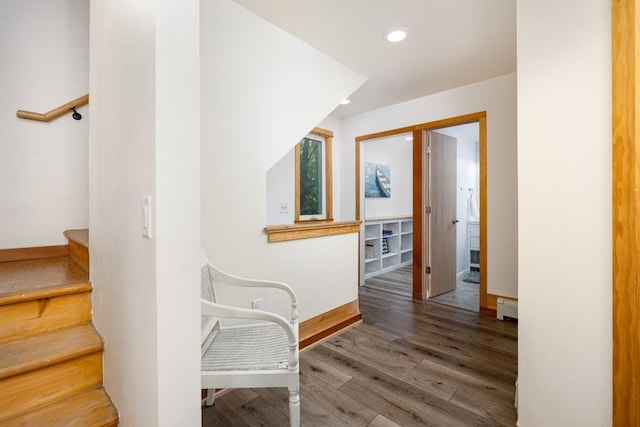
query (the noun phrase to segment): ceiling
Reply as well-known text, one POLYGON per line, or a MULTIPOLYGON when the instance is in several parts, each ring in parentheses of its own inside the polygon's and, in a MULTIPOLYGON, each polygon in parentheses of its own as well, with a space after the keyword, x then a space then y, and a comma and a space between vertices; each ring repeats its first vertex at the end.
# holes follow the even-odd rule
POLYGON ((233 0, 237 3, 368 78, 367 82, 350 96, 351 104, 337 107, 331 115, 340 118, 409 100, 510 73, 516 72, 516 2, 512 0, 269 0, 233 0), (408 28, 410 34, 404 41, 391 44, 383 38, 388 29, 399 26, 408 28))

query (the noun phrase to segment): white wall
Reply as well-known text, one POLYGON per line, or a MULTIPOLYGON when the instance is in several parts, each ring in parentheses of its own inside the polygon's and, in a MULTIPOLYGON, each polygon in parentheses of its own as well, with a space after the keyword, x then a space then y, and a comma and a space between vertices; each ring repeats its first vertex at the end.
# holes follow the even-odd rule
POLYGON ((342 142, 339 148, 342 158, 342 216, 346 219, 355 219, 355 180, 353 170, 355 163, 355 150, 353 142, 356 136, 482 111, 487 111, 487 144, 488 216, 487 221, 488 293, 518 298, 517 271, 517 227, 516 114, 516 74, 511 74, 418 99, 346 118, 341 121, 342 142))
POLYGON ((169 1, 156 2, 156 78, 155 82, 156 114, 155 198, 156 202, 156 264, 158 356, 158 409, 160 426, 199 425, 201 421, 200 364, 200 275, 201 260, 200 185, 200 0, 184 0, 179 2, 169 1), (180 84, 176 84, 176 76, 180 76, 180 84))
POLYGON ((412 216, 412 192, 413 188, 412 171, 412 142, 404 139, 411 134, 403 134, 396 136, 366 141, 361 144, 361 157, 365 166, 367 162, 386 165, 390 166, 391 198, 364 198, 364 218, 412 216))
MULTIPOLYGON (((364 81, 362 77, 229 0, 202 3, 201 73, 202 78, 202 213, 203 245, 213 263, 235 274, 276 279, 290 283, 297 292, 300 302, 300 319, 304 320, 357 298, 358 236, 354 234, 267 244, 263 228, 266 224, 267 172, 311 129, 319 124, 340 101, 364 81)), ((251 302, 247 295, 237 297, 247 307, 251 302)))
POLYGON ((66 115, 48 123, 18 119, 15 111, 19 109, 44 113, 89 92, 89 3, 83 0, 3 0, 0 4, 0 78, 2 82, 0 101, 0 171, 0 249, 56 245, 67 244, 63 230, 88 227, 88 107, 77 109, 84 117, 79 122, 66 115))
POLYGON ((295 149, 293 148, 271 168, 267 171, 266 186, 267 195, 266 206, 266 224, 270 225, 289 224, 294 224, 295 208, 295 149), (281 203, 287 204, 287 212, 281 212, 280 208, 281 203))
POLYGON ((612 346, 611 185, 611 2, 595 0, 519 0, 517 10, 518 42, 518 169, 519 219, 519 404, 520 426, 606 426, 611 424, 612 408, 612 346))
POLYGON ((198 1, 179 3, 122 0, 92 3, 90 11, 91 35, 90 82, 92 119, 90 129, 90 230, 91 279, 93 284, 94 322, 106 342, 104 358, 105 385, 119 411, 121 426, 158 425, 200 425, 198 264, 200 259, 199 194, 198 1), (141 237, 141 195, 152 194, 155 205, 153 239, 141 237))

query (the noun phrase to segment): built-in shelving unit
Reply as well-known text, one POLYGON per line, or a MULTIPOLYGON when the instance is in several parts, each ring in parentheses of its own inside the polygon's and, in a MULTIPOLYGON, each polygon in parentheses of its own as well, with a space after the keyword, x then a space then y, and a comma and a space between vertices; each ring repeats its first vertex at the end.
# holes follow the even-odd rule
POLYGON ((363 249, 361 253, 362 280, 411 264, 412 258, 413 223, 411 217, 400 217, 398 218, 370 219, 364 221, 364 231, 362 237, 362 243, 363 249))

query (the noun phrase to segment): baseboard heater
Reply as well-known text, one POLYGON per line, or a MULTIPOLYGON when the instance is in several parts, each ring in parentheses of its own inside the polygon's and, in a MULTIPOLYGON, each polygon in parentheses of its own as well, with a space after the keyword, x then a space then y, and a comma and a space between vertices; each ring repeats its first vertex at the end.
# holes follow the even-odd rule
POLYGON ((503 298, 497 298, 497 318, 500 320, 518 320, 518 302, 514 300, 511 300, 503 298))

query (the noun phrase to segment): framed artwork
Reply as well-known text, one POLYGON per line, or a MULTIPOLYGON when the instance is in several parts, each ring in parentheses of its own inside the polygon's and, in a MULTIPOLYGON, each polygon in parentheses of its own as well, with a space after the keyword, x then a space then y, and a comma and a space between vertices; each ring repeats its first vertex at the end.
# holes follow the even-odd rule
POLYGON ((367 162, 365 168, 365 197, 376 198, 391 198, 391 192, 390 167, 391 166, 367 162))

